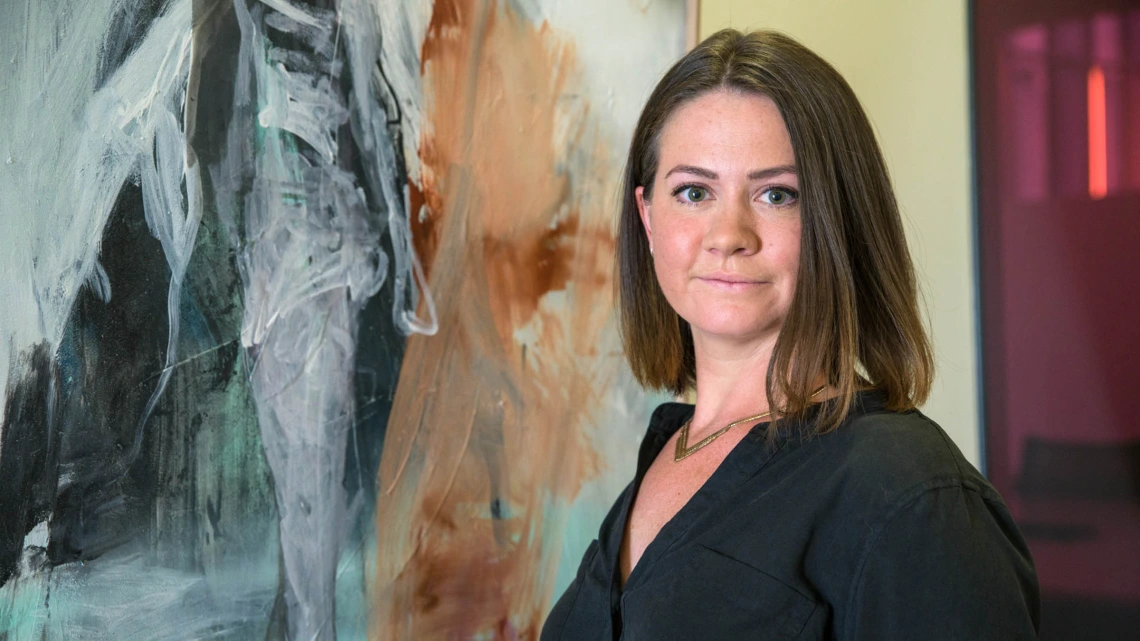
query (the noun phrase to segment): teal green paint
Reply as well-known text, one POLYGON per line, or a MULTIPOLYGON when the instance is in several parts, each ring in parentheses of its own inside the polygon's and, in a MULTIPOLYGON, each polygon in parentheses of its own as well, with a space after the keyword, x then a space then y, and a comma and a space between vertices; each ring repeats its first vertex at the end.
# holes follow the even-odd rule
POLYGON ((369 621, 369 583, 375 575, 376 567, 376 536, 370 519, 366 527, 368 531, 365 540, 352 543, 349 548, 343 551, 338 565, 336 590, 337 641, 366 641, 369 621))
POLYGON ((12 580, 0 588, 0 637, 12 641, 30 641, 41 638, 48 615, 43 606, 47 595, 46 579, 39 575, 12 580))

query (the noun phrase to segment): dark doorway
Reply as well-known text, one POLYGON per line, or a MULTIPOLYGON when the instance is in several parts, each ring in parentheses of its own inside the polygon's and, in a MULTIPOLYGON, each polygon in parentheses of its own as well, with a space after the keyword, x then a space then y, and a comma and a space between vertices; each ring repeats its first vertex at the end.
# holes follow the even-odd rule
POLYGON ((975 113, 987 474, 1007 499, 1027 538, 1036 561, 1044 599, 1041 638, 1047 641, 1134 638, 1140 628, 1140 285, 1140 35, 1140 0, 976 0, 972 4, 973 68, 975 113))

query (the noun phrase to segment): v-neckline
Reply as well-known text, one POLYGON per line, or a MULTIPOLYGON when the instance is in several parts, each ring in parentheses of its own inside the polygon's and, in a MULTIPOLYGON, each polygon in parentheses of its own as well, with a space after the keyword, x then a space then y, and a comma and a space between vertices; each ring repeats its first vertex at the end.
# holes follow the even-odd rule
POLYGON ((681 537, 700 521, 702 515, 708 513, 718 499, 722 499, 755 475, 784 444, 781 439, 772 447, 768 447, 765 438, 769 421, 758 421, 750 426, 746 435, 737 442, 697 490, 658 531, 643 551, 624 583, 621 579, 621 556, 632 508, 648 469, 686 420, 690 418, 695 408, 690 407, 688 412, 682 412, 676 425, 660 432, 650 445, 640 453, 637 474, 623 503, 618 522, 622 524, 616 540, 616 551, 610 571, 611 591, 617 600, 637 586, 637 582, 666 554, 681 537))

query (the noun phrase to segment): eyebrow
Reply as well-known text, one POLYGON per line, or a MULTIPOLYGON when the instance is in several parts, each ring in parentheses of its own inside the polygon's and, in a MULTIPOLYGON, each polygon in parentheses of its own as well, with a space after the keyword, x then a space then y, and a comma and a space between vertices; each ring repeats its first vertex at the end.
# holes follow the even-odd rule
MULTIPOLYGON (((796 174, 796 167, 793 165, 781 165, 759 170, 755 170, 748 173, 748 180, 762 180, 786 173, 796 174)), ((689 165, 677 165, 668 171, 665 176, 666 178, 675 173, 686 173, 695 175, 710 180, 717 180, 719 177, 717 173, 705 168, 689 165)))

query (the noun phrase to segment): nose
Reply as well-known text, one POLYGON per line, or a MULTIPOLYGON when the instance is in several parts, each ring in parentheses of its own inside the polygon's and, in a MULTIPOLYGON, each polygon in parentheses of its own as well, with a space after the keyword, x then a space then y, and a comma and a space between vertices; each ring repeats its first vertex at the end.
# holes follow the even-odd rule
POLYGON ((752 210, 748 197, 735 199, 711 214, 705 238, 705 249, 720 254, 725 257, 737 254, 749 255, 758 252, 761 246, 761 240, 757 226, 757 214, 752 210))

